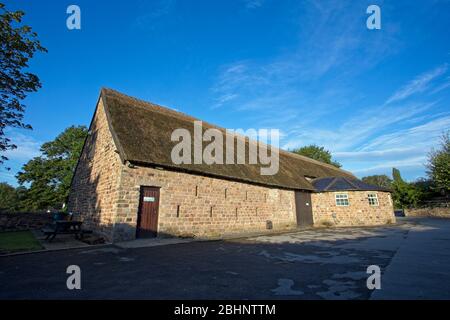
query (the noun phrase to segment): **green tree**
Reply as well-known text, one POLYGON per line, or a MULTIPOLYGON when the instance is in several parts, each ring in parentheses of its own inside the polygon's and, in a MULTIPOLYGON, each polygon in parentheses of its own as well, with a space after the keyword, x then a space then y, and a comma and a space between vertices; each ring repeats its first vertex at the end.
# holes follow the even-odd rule
POLYGON ((401 176, 400 172, 397 168, 393 168, 392 170, 392 174, 394 182, 399 182, 397 183, 403 182, 404 182, 404 181, 401 176))
POLYGON ((450 131, 448 131, 442 135, 441 139, 440 148, 437 150, 433 150, 429 153, 427 166, 428 170, 427 173, 433 184, 434 189, 445 194, 450 194, 450 131))
POLYGON ((417 206, 418 203, 422 197, 421 191, 412 184, 405 181, 402 178, 399 170, 393 167, 393 178, 392 187, 393 193, 392 195, 395 207, 398 208, 408 208, 417 206))
POLYGON ((369 184, 385 188, 391 188, 392 183, 392 179, 391 179, 386 175, 373 175, 371 176, 367 176, 362 178, 362 181, 369 184))
POLYGON ((431 200, 434 198, 439 197, 440 193, 435 190, 434 184, 432 180, 423 178, 420 178, 413 182, 412 181, 412 185, 420 192, 421 196, 420 201, 421 203, 427 201, 431 200))
POLYGON ((14 212, 18 209, 19 205, 19 198, 17 192, 15 188, 8 184, 3 182, 4 183, 0 183, 0 212, 14 212))
POLYGON ((45 143, 41 146, 42 155, 34 158, 24 165, 21 171, 18 173, 17 178, 21 185, 29 185, 25 198, 22 202, 24 207, 28 210, 35 210, 51 208, 59 208, 65 201, 68 195, 70 184, 74 170, 81 152, 82 147, 87 134, 87 128, 84 126, 71 126, 58 136, 53 141, 45 143))
POLYGON ((0 3, 0 165, 7 159, 3 153, 8 150, 16 148, 11 139, 6 136, 6 129, 14 127, 31 129, 31 126, 22 122, 25 108, 25 106, 21 101, 26 97, 28 93, 37 91, 41 86, 39 78, 34 74, 25 71, 28 67, 28 62, 34 55, 38 51, 43 52, 47 51, 40 43, 37 39, 37 34, 28 26, 21 24, 25 12, 19 11, 11 12, 6 10, 4 4, 0 3))
POLYGON ((322 162, 336 166, 338 168, 342 167, 342 165, 336 161, 333 160, 331 152, 327 150, 323 147, 320 147, 314 144, 306 146, 303 146, 303 147, 291 150, 291 152, 311 158, 322 162))

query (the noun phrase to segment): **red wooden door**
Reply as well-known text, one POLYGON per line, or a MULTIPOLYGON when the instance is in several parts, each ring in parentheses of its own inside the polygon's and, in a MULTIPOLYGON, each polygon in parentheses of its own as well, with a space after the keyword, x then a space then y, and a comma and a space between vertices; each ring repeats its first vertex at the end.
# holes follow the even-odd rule
POLYGON ((159 188, 155 187, 146 187, 142 186, 140 192, 140 200, 136 233, 136 238, 146 238, 155 237, 157 234, 158 219, 159 203, 159 198, 160 192, 159 188))

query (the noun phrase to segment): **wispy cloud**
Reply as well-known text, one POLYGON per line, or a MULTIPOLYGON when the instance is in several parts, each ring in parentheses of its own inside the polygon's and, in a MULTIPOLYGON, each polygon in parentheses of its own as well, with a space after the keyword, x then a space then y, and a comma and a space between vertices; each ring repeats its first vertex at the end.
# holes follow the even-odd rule
POLYGON ((385 134, 380 134, 368 142, 361 148, 353 151, 345 152, 337 152, 334 154, 337 159, 344 162, 349 166, 353 167, 352 171, 361 176, 371 174, 390 173, 392 167, 423 172, 429 150, 438 143, 439 137, 442 133, 450 128, 450 116, 443 116, 413 127, 395 130, 385 134))
POLYGON ((311 103, 315 104, 314 113, 329 108, 329 102, 333 101, 334 107, 339 107, 349 100, 350 95, 342 94, 349 90, 350 83, 346 81, 349 75, 354 76, 365 72, 395 50, 399 41, 395 37, 395 28, 387 25, 382 33, 369 33, 363 24, 354 17, 365 18, 365 10, 361 10, 360 5, 341 1, 329 1, 325 4, 309 1, 298 3, 297 11, 302 12, 298 33, 300 40, 296 49, 290 52, 258 61, 246 60, 234 62, 222 67, 215 83, 212 87, 213 98, 212 109, 221 106, 234 107, 241 110, 276 109, 291 107, 299 109, 310 108, 311 103), (326 94, 328 100, 319 101, 326 94))
POLYGON ((8 136, 12 137, 12 142, 17 145, 17 148, 6 152, 3 154, 10 160, 7 160, 4 166, 0 168, 0 181, 4 181, 14 186, 17 186, 17 182, 15 176, 18 171, 20 171, 21 167, 27 162, 40 154, 40 149, 42 142, 37 140, 30 135, 26 135, 16 129, 8 130, 8 136), (9 171, 4 168, 12 168, 9 171))
POLYGON ((406 120, 418 115, 422 114, 434 106, 434 103, 426 103, 422 104, 408 104, 401 106, 386 108, 382 106, 374 107, 361 107, 362 112, 350 116, 340 123, 332 128, 328 129, 320 125, 320 119, 309 126, 301 126, 293 128, 287 131, 287 135, 291 138, 284 146, 287 148, 291 148, 310 143, 317 143, 326 147, 334 152, 342 152, 347 150, 366 151, 374 150, 368 147, 364 147, 366 142, 370 141, 384 130, 392 130, 397 131, 400 124, 406 120))
POLYGON ((236 94, 224 94, 216 99, 216 103, 214 103, 212 107, 213 109, 221 107, 223 105, 228 102, 233 100, 237 98, 239 96, 236 94))
MULTIPOLYGON (((443 76, 448 70, 448 63, 442 63, 427 71, 422 73, 398 88, 389 88, 379 83, 379 75, 372 71, 385 60, 395 56, 403 47, 400 37, 401 26, 389 21, 383 22, 383 32, 370 32, 365 27, 365 6, 358 2, 330 1, 305 1, 298 4, 299 20, 298 45, 288 52, 256 60, 240 60, 220 67, 215 83, 211 88, 213 109, 221 107, 234 113, 238 112, 256 126, 281 128, 283 134, 281 144, 282 149, 290 149, 313 143, 326 147, 346 168, 359 174, 364 172, 387 173, 394 166, 408 168, 422 167, 428 150, 438 142, 438 137, 443 130, 450 127, 449 116, 442 94, 449 85, 443 76)), ((383 14, 389 14, 390 7, 384 5, 383 14)))
POLYGON ((264 4, 265 0, 244 0, 246 8, 251 9, 255 9, 260 7, 264 4))
POLYGON ((9 150, 3 154, 8 157, 9 161, 26 161, 40 154, 40 147, 42 142, 35 140, 33 137, 19 133, 16 131, 12 131, 11 134, 12 138, 12 142, 17 145, 17 149, 9 150))
POLYGON ((372 175, 373 174, 378 174, 382 172, 386 173, 391 172, 392 168, 403 169, 414 168, 418 168, 423 167, 427 160, 426 156, 422 155, 416 157, 399 160, 386 162, 387 161, 383 161, 382 164, 352 170, 352 172, 360 176, 372 175))
POLYGON ((448 64, 443 65, 438 67, 430 71, 424 73, 412 80, 393 94, 392 96, 387 99, 386 104, 390 104, 391 103, 400 101, 405 99, 417 93, 421 93, 425 91, 433 80, 444 74, 447 70, 448 64))
POLYGON ((400 130, 400 129, 390 133, 380 135, 366 144, 359 150, 364 151, 369 151, 383 148, 384 149, 394 148, 402 145, 405 146, 411 145, 428 149, 434 142, 436 143, 443 131, 450 130, 450 116, 446 116, 444 117, 435 119, 420 125, 400 130))
POLYGON ((435 94, 440 92, 448 88, 450 88, 450 77, 447 77, 445 82, 441 84, 436 87, 429 93, 434 94, 435 94))
POLYGON ((151 1, 143 1, 140 6, 140 15, 138 15, 133 23, 132 28, 143 28, 147 30, 151 30, 155 29, 155 24, 160 20, 166 17, 172 10, 176 4, 176 0, 155 0, 151 1))
POLYGON ((422 152, 424 148, 418 147, 413 146, 411 147, 402 147, 387 149, 368 151, 346 151, 336 152, 332 155, 342 160, 349 161, 373 161, 378 162, 379 160, 398 159, 399 157, 412 156, 422 152))

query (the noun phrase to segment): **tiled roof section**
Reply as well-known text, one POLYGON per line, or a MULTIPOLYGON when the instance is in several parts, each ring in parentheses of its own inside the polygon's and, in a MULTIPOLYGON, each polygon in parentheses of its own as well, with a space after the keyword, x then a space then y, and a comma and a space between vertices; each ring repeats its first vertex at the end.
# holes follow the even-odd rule
POLYGON ((326 189, 331 183, 335 178, 333 177, 327 177, 323 178, 319 178, 312 181, 312 183, 315 189, 325 191, 326 189))
POLYGON ((325 177, 321 178, 313 179, 312 184, 317 192, 338 191, 391 191, 385 188, 373 185, 368 184, 358 179, 353 178, 341 177, 325 177))

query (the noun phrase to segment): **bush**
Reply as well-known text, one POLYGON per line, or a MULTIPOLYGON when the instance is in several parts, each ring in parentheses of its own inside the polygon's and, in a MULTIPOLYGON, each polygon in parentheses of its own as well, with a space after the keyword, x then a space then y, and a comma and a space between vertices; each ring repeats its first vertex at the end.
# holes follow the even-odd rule
POLYGON ((322 220, 320 221, 319 221, 318 225, 322 227, 330 227, 334 226, 334 223, 332 221, 328 220, 322 220))

